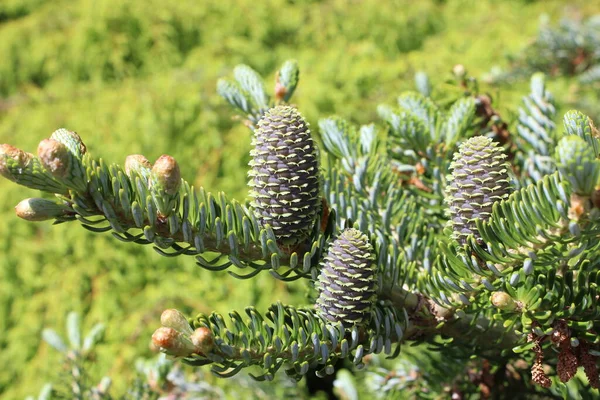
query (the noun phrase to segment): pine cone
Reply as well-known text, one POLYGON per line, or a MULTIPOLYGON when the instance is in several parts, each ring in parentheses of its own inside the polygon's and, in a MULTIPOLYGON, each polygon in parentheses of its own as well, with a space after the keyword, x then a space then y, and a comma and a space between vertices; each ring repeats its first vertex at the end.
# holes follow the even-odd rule
POLYGON ((490 219, 493 203, 507 198, 510 192, 510 182, 508 174, 508 164, 503 160, 507 157, 498 146, 489 138, 482 136, 478 136, 469 139, 461 145, 458 152, 454 154, 454 160, 450 167, 453 171, 449 179, 450 184, 447 188, 447 203, 449 204, 454 238, 461 244, 465 244, 468 236, 472 233, 477 240, 481 239, 478 233, 475 221, 479 219, 484 220, 490 219))
POLYGON ((559 353, 558 357, 557 370, 557 374, 562 382, 567 382, 577 373, 578 363, 577 358, 573 352, 570 344, 568 340, 561 344, 559 353))
POLYGON ((319 194, 320 186, 317 150, 311 137, 307 121, 291 106, 278 106, 269 110, 258 123, 252 144, 254 148, 251 152, 252 159, 249 164, 252 168, 249 172, 252 203, 257 217, 262 224, 270 224, 280 245, 291 246, 304 242, 312 231, 321 202, 319 194))
POLYGON ((589 353, 590 346, 587 342, 583 341, 580 344, 579 363, 583 368, 591 387, 596 389, 600 389, 600 379, 598 367, 598 357, 589 353))
POLYGON ((543 387, 548 388, 553 384, 544 371, 541 358, 537 357, 535 362, 532 367, 531 371, 532 375, 532 381, 537 384, 543 387))
POLYGON ((332 322, 342 322, 345 326, 358 325, 365 325, 369 323, 376 298, 377 284, 376 268, 374 261, 373 249, 366 235, 355 229, 346 229, 332 244, 322 264, 322 268, 318 282, 319 295, 316 304, 318 313, 324 318, 332 322))

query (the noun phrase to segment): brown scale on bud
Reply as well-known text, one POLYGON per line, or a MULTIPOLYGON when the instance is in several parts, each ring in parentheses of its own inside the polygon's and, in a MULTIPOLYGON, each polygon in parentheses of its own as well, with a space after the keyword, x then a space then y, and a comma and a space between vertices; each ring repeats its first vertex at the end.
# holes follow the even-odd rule
POLYGON ((178 164, 173 157, 166 155, 162 155, 155 162, 150 172, 149 183, 149 190, 156 205, 160 216, 167 217, 177 208, 179 199, 179 191, 181 184, 181 176, 178 164))
POLYGON ((188 336, 170 327, 161 327, 156 330, 152 336, 152 344, 161 350, 160 351, 173 356, 180 356, 185 357, 195 353, 195 347, 188 336))
POLYGON ((178 193, 181 182, 181 176, 178 164, 173 157, 166 155, 161 155, 156 161, 152 167, 153 182, 156 182, 166 194, 173 195, 178 193))
POLYGON ((69 174, 69 151, 65 145, 53 139, 45 139, 40 142, 37 151, 39 160, 44 168, 54 176, 59 178, 63 178, 69 174))
POLYGON ((278 101, 282 101, 287 93, 287 91, 286 87, 281 84, 279 80, 279 78, 278 77, 275 86, 275 97, 277 100, 278 101))
POLYGON ((191 336, 191 340, 196 349, 196 352, 205 355, 209 353, 213 350, 214 346, 214 336, 212 332, 209 328, 205 327, 200 327, 193 332, 191 336))

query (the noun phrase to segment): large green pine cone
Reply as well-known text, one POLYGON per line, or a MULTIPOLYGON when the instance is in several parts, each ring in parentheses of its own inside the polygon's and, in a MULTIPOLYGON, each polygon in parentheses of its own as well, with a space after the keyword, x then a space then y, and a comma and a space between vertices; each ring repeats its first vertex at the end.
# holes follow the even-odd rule
POLYGON ((305 241, 311 233, 320 205, 320 189, 318 155, 306 121, 292 106, 278 106, 269 110, 258 123, 252 143, 255 148, 249 153, 252 157, 249 170, 252 204, 260 223, 271 225, 280 245, 292 246, 305 241))
POLYGON ((458 152, 454 154, 454 160, 451 165, 452 174, 449 178, 446 201, 449 205, 454 238, 461 244, 466 244, 466 238, 472 233, 477 240, 481 239, 476 226, 476 220, 479 219, 484 221, 490 218, 493 204, 508 197, 511 190, 508 172, 509 165, 505 160, 506 156, 492 139, 482 136, 476 136, 468 140, 461 145, 458 152))
POLYGON ((374 263, 375 257, 372 247, 366 235, 352 228, 344 230, 333 243, 323 261, 318 283, 319 296, 316 302, 316 309, 321 316, 330 322, 341 322, 348 327, 354 325, 365 325, 370 322, 372 313, 377 297, 377 269, 374 263))

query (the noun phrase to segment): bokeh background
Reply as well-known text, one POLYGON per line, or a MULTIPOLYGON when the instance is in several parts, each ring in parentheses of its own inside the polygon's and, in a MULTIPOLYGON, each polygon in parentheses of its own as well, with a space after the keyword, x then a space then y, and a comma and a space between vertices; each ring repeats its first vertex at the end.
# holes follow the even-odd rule
MULTIPOLYGON (((376 105, 391 102, 402 90, 414 89, 414 73, 424 70, 435 86, 444 84, 455 64, 463 64, 471 75, 482 79, 481 88, 492 95, 501 114, 508 120, 515 113, 520 97, 528 92, 528 79, 514 79, 503 85, 485 84, 485 77, 495 66, 510 68, 509 54, 518 54, 536 38, 542 13, 553 23, 564 17, 584 17, 600 12, 600 2, 593 0, 547 1, 423 0, 419 1, 345 0, 217 0, 187 1, 0 0, 0 141, 34 152, 39 141, 61 126, 79 133, 90 151, 110 162, 123 162, 127 154, 140 153, 152 161, 162 154, 170 154, 179 161, 183 175, 190 183, 240 199, 245 198, 251 132, 232 117, 230 108, 215 92, 216 79, 229 75, 236 64, 246 63, 273 81, 278 66, 289 57, 297 59, 301 69, 300 84, 293 101, 315 128, 318 119, 335 113, 361 125, 377 120, 376 105)), ((14 215, 13 207, 23 198, 39 195, 1 179, 0 192, 0 397, 10 399, 36 394, 45 382, 56 380, 61 356, 40 339, 42 328, 51 327, 62 333, 67 312, 75 310, 83 315, 85 329, 100 321, 107 323, 106 339, 90 372, 94 376, 111 375, 117 394, 134 374, 133 363, 139 357, 152 357, 148 342, 163 309, 177 308, 188 314, 215 310, 223 313, 253 304, 262 309, 275 300, 299 304, 305 299, 303 286, 278 282, 266 274, 250 281, 239 281, 226 274, 203 271, 189 258, 163 259, 149 247, 126 245, 107 235, 89 233, 75 224, 26 223, 14 215)), ((547 82, 562 111, 579 103, 591 115, 600 114, 592 101, 583 102, 575 78, 558 74, 547 82)), ((228 382, 207 376, 212 383, 226 387, 228 382)))

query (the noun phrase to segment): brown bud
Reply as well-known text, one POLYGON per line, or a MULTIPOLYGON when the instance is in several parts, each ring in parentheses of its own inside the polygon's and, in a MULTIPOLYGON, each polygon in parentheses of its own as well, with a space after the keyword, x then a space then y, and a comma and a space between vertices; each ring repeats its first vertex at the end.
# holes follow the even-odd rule
POLYGON ((37 150, 40 161, 44 168, 54 176, 61 178, 65 177, 68 173, 69 169, 69 151, 65 145, 53 139, 45 139, 40 142, 37 150))
POLYGON ((188 337, 172 328, 166 327, 161 327, 156 330, 152 336, 152 341, 154 345, 160 349, 160 351, 173 356, 188 356, 195 352, 194 346, 188 337))
POLYGON ((161 315, 161 324, 165 327, 173 328, 174 329, 189 336, 193 332, 186 318, 182 313, 175 309, 166 309, 161 315))
POLYGON ((173 157, 166 155, 162 155, 157 159, 152 168, 153 183, 158 184, 159 188, 163 190, 170 195, 174 195, 178 193, 181 182, 181 176, 178 164, 173 157))
POLYGON ((191 336, 191 340, 195 347, 197 352, 205 355, 211 352, 214 347, 214 336, 212 332, 209 328, 205 327, 200 327, 195 330, 191 336))
POLYGON ((30 198, 22 201, 15 207, 15 209, 17 216, 28 221, 44 221, 62 216, 68 208, 62 205, 46 199, 38 198, 30 198))

